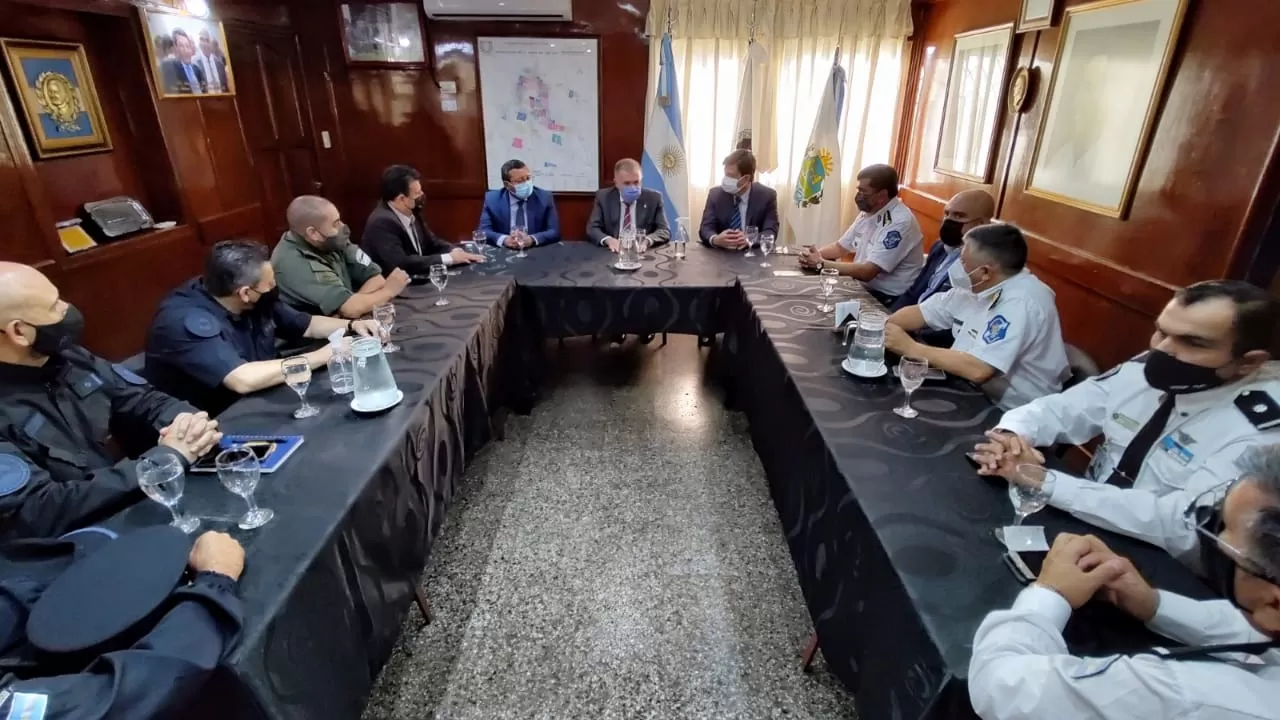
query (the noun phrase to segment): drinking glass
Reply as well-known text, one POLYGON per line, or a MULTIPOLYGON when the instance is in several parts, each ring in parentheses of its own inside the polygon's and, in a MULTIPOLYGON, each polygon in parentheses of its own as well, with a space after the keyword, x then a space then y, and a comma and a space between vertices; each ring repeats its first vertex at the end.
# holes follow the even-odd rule
POLYGON ((182 465, 176 457, 167 454, 151 458, 143 458, 137 462, 136 471, 140 487, 149 498, 163 505, 170 510, 172 517, 171 525, 190 535, 199 526, 201 521, 196 517, 184 515, 177 508, 184 492, 185 477, 182 465))
POLYGON ((767 268, 771 266, 768 260, 769 255, 773 252, 776 245, 776 234, 767 231, 760 234, 759 239, 761 254, 765 259, 760 265, 767 268))
POLYGON ((430 267, 430 281, 437 288, 439 295, 439 299, 433 304, 437 307, 449 305, 451 303, 442 295, 448 280, 448 275, 444 265, 437 264, 430 267))
POLYGON ((755 257, 753 250, 759 239, 759 231, 758 226, 749 226, 744 227, 744 233, 746 237, 747 243, 746 251, 743 257, 755 257))
POLYGON ((824 304, 817 309, 824 313, 833 312, 835 308, 830 302, 831 297, 838 281, 839 275, 839 271, 834 268, 823 268, 820 272, 820 283, 824 304))
POLYGON ((1042 466, 1028 463, 1018 465, 1015 469, 1016 479, 1009 483, 1009 496, 1015 508, 1014 526, 1022 524, 1025 518, 1043 509, 1047 505, 1053 489, 1053 476, 1042 466))
MULTIPOLYGON (((373 308, 373 317, 380 327, 383 343, 383 349, 385 353, 400 351, 401 347, 391 342, 391 335, 395 323, 396 311, 395 307, 391 302, 373 308)), ((444 266, 438 265, 432 267, 440 267, 444 266)))
POLYGON ((646 251, 649 247, 649 239, 647 234, 643 232, 637 232, 635 236, 635 245, 637 253, 637 260, 645 259, 645 255, 646 251))
POLYGON ((513 225, 512 231, 521 242, 521 246, 519 252, 513 257, 520 258, 526 258, 528 256, 525 250, 524 243, 530 240, 527 231, 527 221, 525 224, 513 225))
POLYGON ((471 241, 477 248, 477 254, 484 256, 488 260, 489 256, 487 239, 484 231, 478 229, 472 232, 471 241))
POLYGON ((923 384, 928 368, 928 363, 926 359, 902 356, 898 366, 899 376, 905 392, 905 397, 902 406, 894 408, 894 412, 899 416, 910 419, 918 416, 918 411, 910 407, 911 394, 923 384))
POLYGON ((287 359, 282 363, 282 370, 286 384, 298 394, 302 404, 293 414, 294 419, 304 419, 319 415, 319 410, 308 403, 306 397, 306 393, 312 377, 312 372, 307 358, 300 356, 287 359))
POLYGON ((690 237, 690 219, 686 217, 681 217, 677 219, 677 224, 673 238, 673 251, 675 259, 683 259, 686 257, 687 247, 690 237))
POLYGON ((250 530, 260 527, 273 519, 274 513, 271 509, 258 507, 253 497, 261 472, 261 467, 257 456, 250 448, 243 446, 235 446, 221 452, 215 460, 217 474, 225 488, 244 499, 249 509, 237 524, 241 529, 250 530))

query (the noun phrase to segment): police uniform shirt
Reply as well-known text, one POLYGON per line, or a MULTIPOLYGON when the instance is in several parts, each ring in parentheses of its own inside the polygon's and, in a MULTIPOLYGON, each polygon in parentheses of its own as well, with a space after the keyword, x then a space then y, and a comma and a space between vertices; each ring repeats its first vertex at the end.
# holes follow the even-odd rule
POLYGON ((305 313, 329 316, 335 315, 343 304, 369 280, 382 274, 381 268, 355 244, 350 244, 343 251, 325 252, 310 245, 303 238, 286 231, 274 250, 271 258, 281 298, 295 308, 305 313))
POLYGON ((1129 490, 1106 483, 1129 444, 1160 404, 1164 393, 1149 386, 1144 373, 1145 354, 1056 395, 1048 396, 1004 414, 996 427, 1019 434, 1041 448, 1058 443, 1081 444, 1101 434, 1105 441, 1098 446, 1084 479, 1057 470, 1050 504, 1093 524, 1158 545, 1194 568, 1196 564, 1197 532, 1187 528, 1181 514, 1189 503, 1206 491, 1224 486, 1241 474, 1236 461, 1250 448, 1280 443, 1280 425, 1260 429, 1236 404, 1237 398, 1267 395, 1280 402, 1280 362, 1271 361, 1245 380, 1212 390, 1176 395, 1174 412, 1165 430, 1149 452, 1129 490))
POLYGON ((311 321, 311 316, 295 310, 286 303, 277 301, 269 308, 256 308, 236 316, 205 290, 201 279, 197 278, 183 284, 162 302, 148 334, 146 354, 146 374, 160 390, 190 402, 211 414, 217 414, 234 402, 238 395, 221 385, 226 376, 244 363, 277 359, 276 340, 296 341, 302 339, 311 321))
MULTIPOLYGON (((968 675, 970 699, 977 714, 986 720, 1021 718, 1040 720, 1075 720, 1082 718, 1141 720, 1160 718, 1255 720, 1280 717, 1280 653, 1274 649, 1261 655, 1198 660, 1164 660, 1157 654, 1087 658, 1071 656, 1061 633, 1072 611, 1067 601, 1053 591, 1033 584, 1021 592, 1011 609, 993 612, 983 621, 975 637, 968 675)), ((1188 647, 1253 642, 1260 638, 1235 607, 1224 601, 1196 601, 1161 591, 1157 613, 1147 627, 1188 647)))
MULTIPOLYGON (((59 535, 117 511, 139 497, 134 460, 117 461, 107 449, 107 439, 112 430, 142 430, 152 433, 170 424, 178 414, 196 409, 152 388, 143 379, 122 366, 112 364, 79 347, 73 347, 41 368, 0 363, 0 537, 46 537, 59 535)), ((165 454, 181 456, 165 446, 149 448, 141 457, 165 454)))
POLYGON ((897 297, 909 289, 924 266, 923 234, 912 212, 899 198, 895 197, 876 214, 861 214, 840 239, 840 246, 855 254, 854 262, 875 264, 881 271, 876 277, 865 285, 885 295, 897 297))
POLYGON ((919 306, 925 321, 932 330, 951 330, 956 338, 951 349, 969 354, 994 368, 1000 374, 986 383, 983 389, 1004 409, 1020 406, 1040 397, 1058 392, 1070 372, 1053 291, 1029 271, 1024 270, 996 286, 978 293, 956 288, 929 297, 919 306))

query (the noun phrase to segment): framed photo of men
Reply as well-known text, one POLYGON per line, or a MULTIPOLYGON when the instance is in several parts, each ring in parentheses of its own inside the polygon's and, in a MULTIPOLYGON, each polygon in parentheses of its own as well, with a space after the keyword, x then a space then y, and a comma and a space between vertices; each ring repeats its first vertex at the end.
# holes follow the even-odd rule
POLYGON ((188 98, 233 95, 235 91, 234 79, 225 36, 221 22, 214 19, 200 18, 178 13, 153 10, 141 10, 149 58, 159 98, 188 98))

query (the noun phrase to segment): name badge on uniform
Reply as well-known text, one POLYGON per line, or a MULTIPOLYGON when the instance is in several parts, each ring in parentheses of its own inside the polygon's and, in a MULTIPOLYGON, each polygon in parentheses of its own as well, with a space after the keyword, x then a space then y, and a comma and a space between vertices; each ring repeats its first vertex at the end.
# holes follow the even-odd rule
POLYGON ((1112 414, 1112 420, 1123 427, 1131 431, 1136 432, 1141 428, 1141 424, 1134 419, 1127 416, 1121 413, 1117 412, 1112 414))
POLYGON ((1177 431, 1165 436, 1161 441, 1161 448, 1171 457, 1182 466, 1188 465, 1194 457, 1193 453, 1185 446, 1191 444, 1192 440, 1183 433, 1177 431), (1181 436, 1175 439, 1175 435, 1181 436))

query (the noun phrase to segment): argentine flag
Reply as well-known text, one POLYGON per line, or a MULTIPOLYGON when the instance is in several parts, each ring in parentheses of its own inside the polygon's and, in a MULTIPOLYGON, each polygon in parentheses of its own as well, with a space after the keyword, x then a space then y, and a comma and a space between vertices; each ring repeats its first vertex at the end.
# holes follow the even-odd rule
POLYGON ((841 173, 841 151, 839 139, 839 122, 845 94, 845 73, 838 63, 839 54, 824 85, 815 122, 800 168, 787 220, 792 230, 792 240, 797 244, 824 244, 839 238, 843 229, 840 224, 842 192, 841 173))
POLYGON ((662 193, 665 213, 674 238, 678 217, 688 217, 689 191, 686 157, 684 153, 680 98, 678 90, 670 34, 664 34, 662 38, 660 65, 656 98, 646 129, 642 161, 643 187, 662 193))

